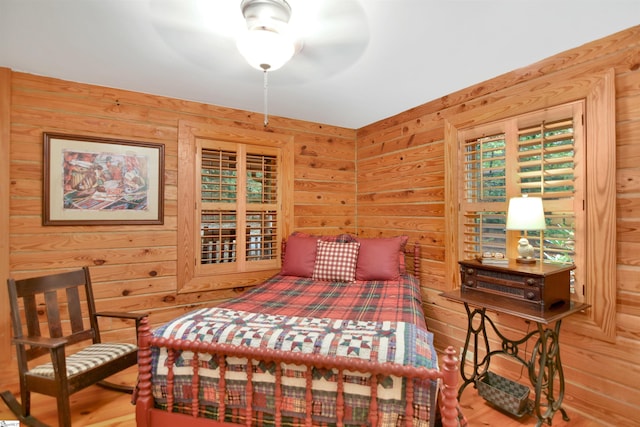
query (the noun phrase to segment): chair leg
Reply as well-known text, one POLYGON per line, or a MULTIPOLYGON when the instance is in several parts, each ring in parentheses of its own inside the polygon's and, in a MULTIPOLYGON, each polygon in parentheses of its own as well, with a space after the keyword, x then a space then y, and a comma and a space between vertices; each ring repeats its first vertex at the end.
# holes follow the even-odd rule
POLYGON ((69 401, 70 397, 67 389, 62 389, 57 397, 57 404, 59 424, 60 427, 71 427, 71 416, 70 405, 69 401))
POLYGON ((26 417, 30 416, 30 403, 31 393, 28 388, 26 384, 21 383, 21 399, 22 407, 21 412, 24 417, 26 417))
POLYGON ((5 391, 1 393, 0 392, 0 396, 5 403, 11 411, 18 419, 21 423, 29 427, 49 427, 49 426, 41 422, 32 416, 30 415, 24 415, 23 407, 18 402, 13 394, 9 391, 5 391))

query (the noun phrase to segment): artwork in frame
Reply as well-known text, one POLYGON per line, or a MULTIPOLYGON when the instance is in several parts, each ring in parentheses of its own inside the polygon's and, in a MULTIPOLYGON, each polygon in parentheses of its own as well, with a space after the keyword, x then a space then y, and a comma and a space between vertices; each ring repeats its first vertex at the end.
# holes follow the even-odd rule
POLYGON ((43 225, 115 225, 138 224, 163 224, 164 168, 164 144, 84 136, 44 133, 44 184, 43 225))

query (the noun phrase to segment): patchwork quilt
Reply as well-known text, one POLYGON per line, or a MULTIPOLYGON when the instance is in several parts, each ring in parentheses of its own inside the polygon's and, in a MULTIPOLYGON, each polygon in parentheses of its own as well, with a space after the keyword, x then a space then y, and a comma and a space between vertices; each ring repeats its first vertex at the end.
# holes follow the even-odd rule
MULTIPOLYGON (((399 282, 359 282, 355 284, 320 282, 288 276, 277 276, 223 306, 197 310, 175 319, 156 330, 153 335, 168 338, 259 347, 295 352, 348 357, 432 368, 438 366, 431 333, 425 327, 417 281, 408 275, 399 282)), ((370 398, 369 375, 348 371, 344 377, 345 425, 367 425, 370 398)), ((313 373, 313 422, 329 425, 336 421, 336 371, 315 369, 313 373)), ((378 409, 381 425, 390 426, 404 422, 405 386, 403 379, 391 376, 379 382, 377 389, 378 409)), ((274 415, 274 365, 254 361, 250 367, 254 383, 253 407, 263 425, 274 415)), ((283 413, 293 420, 304 417, 306 405, 304 367, 286 364, 283 368, 283 413)), ((227 420, 237 422, 244 415, 247 360, 228 357, 226 379, 229 390, 225 399, 228 409, 227 420)), ((199 354, 201 415, 217 417, 219 368, 217 359, 205 354, 199 354)), ((185 351, 177 356, 174 369, 174 411, 188 412, 191 401, 192 353, 185 351)), ((166 405, 167 349, 153 348, 152 378, 154 398, 161 408, 166 405)), ((435 389, 431 381, 415 381, 414 386, 414 425, 428 425, 430 398, 435 389)))

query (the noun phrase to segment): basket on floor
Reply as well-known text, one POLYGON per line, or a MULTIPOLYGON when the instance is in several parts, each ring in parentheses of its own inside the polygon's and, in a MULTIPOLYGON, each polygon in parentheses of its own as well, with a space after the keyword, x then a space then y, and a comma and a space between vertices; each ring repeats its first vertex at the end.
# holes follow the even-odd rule
POLYGON ((527 410, 528 395, 530 391, 528 387, 491 372, 486 372, 476 382, 476 386, 481 397, 498 407, 510 413, 519 417, 525 414, 527 410))

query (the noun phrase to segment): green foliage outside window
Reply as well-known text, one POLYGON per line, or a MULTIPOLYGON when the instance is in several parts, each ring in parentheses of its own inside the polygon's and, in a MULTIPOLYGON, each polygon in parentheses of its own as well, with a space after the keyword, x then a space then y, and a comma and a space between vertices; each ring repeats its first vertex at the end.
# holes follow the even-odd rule
MULTIPOLYGON (((516 176, 507 176, 507 138, 505 134, 495 134, 470 140, 465 143, 465 173, 466 197, 471 206, 477 203, 507 203, 507 183, 516 181, 519 188, 519 193, 542 197, 546 200, 561 200, 573 197, 574 191, 574 131, 571 119, 566 119, 548 124, 541 124, 522 131, 513 143, 518 143, 516 176)), ((534 247, 540 248, 541 236, 544 236, 544 259, 551 262, 572 263, 575 252, 575 215, 572 211, 546 212, 547 231, 542 232, 527 232, 527 236, 534 247)), ((467 213, 466 225, 476 230, 467 232, 466 242, 468 253, 501 252, 506 251, 506 210, 477 210, 467 213)))

